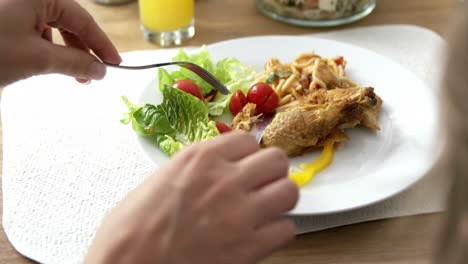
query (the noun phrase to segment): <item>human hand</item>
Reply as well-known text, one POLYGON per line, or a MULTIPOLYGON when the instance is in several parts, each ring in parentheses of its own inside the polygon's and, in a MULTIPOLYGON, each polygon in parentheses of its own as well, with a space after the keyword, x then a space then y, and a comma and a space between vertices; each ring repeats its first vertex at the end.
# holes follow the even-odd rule
POLYGON ((120 63, 121 59, 112 43, 89 14, 73 0, 0 0, 0 55, 0 85, 5 85, 17 80, 39 74, 60 73, 72 76, 84 82, 88 80, 98 80, 103 78, 106 72, 105 66, 93 55, 88 51, 91 50, 103 61, 114 64, 120 63), (52 43, 51 28, 58 28, 67 46, 56 45, 52 43))
POLYGON ((246 264, 253 263, 265 257, 294 238, 294 227, 292 221, 280 217, 295 206, 298 198, 298 187, 287 178, 288 159, 284 152, 274 147, 260 151, 254 138, 249 133, 231 132, 215 139, 192 146, 174 156, 167 164, 128 195, 104 221, 90 249, 85 263, 124 263, 205 264, 209 263, 224 264, 246 264))

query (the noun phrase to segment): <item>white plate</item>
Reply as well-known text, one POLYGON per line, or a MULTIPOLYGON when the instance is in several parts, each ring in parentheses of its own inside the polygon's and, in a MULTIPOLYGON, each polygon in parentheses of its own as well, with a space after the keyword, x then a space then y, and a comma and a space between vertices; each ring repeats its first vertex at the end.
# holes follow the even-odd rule
MULTIPOLYGON (((439 122, 439 105, 435 94, 410 72, 391 60, 368 50, 339 42, 308 37, 276 36, 266 36, 232 40, 218 43, 207 47, 215 61, 225 57, 236 57, 244 64, 254 66, 258 71, 262 70, 265 63, 270 57, 277 57, 283 62, 288 62, 301 53, 315 51, 323 57, 343 56, 348 60, 347 74, 350 79, 364 86, 371 86, 375 88, 375 92, 383 98, 384 102, 379 122, 382 130, 377 132, 362 128, 346 130, 352 140, 344 142, 343 147, 336 152, 333 164, 317 175, 311 183, 301 189, 299 204, 290 214, 322 214, 339 212, 365 206, 390 197, 406 189, 425 175, 439 157, 441 147, 437 138, 439 122)), ((139 141, 144 151, 159 166, 168 159, 152 142, 140 136, 139 141)), ((146 88, 139 102, 158 104, 162 99, 157 87, 157 80, 153 80, 146 88)), ((291 160, 291 166, 313 161, 320 153, 318 151, 291 160)))

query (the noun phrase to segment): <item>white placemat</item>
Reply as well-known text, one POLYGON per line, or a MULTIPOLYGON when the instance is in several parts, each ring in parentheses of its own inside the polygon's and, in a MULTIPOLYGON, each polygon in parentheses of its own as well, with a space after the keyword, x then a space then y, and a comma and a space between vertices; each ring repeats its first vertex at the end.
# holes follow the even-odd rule
MULTIPOLYGON (((5 89, 1 103, 1 113, 3 129, 3 227, 10 241, 20 253, 42 263, 80 263, 103 216, 133 188, 139 184, 154 171, 155 167, 140 150, 131 129, 117 122, 125 109, 120 99, 120 95, 126 95, 134 102, 144 86, 150 81, 148 72, 141 72, 131 79, 126 78, 122 71, 110 70, 106 80, 87 86, 80 85, 70 78, 53 75, 32 78, 15 84, 5 89), (115 87, 107 87, 110 80, 115 83, 115 87)), ((376 51, 393 59, 411 70, 436 91, 442 66, 440 54, 446 43, 437 35, 427 30, 411 26, 379 26, 320 34, 315 36, 352 43, 376 51)), ((443 211, 448 183, 444 174, 445 165, 441 164, 434 169, 425 178, 408 190, 395 197, 374 205, 349 212, 330 215, 294 218, 298 226, 298 233, 310 232, 338 226, 378 219, 443 211)), ((129 64, 170 60, 177 50, 135 52, 124 54, 124 60, 129 64)))

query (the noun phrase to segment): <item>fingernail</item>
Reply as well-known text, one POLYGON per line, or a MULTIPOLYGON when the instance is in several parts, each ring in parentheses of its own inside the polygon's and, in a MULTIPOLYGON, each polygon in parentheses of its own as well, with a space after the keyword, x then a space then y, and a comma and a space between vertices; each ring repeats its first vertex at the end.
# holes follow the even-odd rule
POLYGON ((80 78, 76 79, 79 83, 86 85, 90 84, 91 82, 91 80, 87 79, 78 79, 80 78))
POLYGON ((106 73, 106 69, 105 65, 99 62, 96 61, 92 63, 91 64, 88 71, 88 75, 89 79, 98 80, 99 80, 103 79, 106 73))

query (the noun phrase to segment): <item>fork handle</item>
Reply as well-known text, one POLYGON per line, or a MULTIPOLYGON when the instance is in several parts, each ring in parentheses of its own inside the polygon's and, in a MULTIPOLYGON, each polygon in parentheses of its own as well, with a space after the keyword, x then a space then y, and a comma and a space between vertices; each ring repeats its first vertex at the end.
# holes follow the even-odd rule
POLYGON ((105 63, 104 64, 110 67, 125 69, 132 70, 138 70, 154 68, 167 66, 172 65, 180 65, 184 66, 185 65, 191 64, 192 63, 182 62, 167 62, 165 63, 161 63, 153 64, 138 66, 128 66, 115 64, 105 63))

